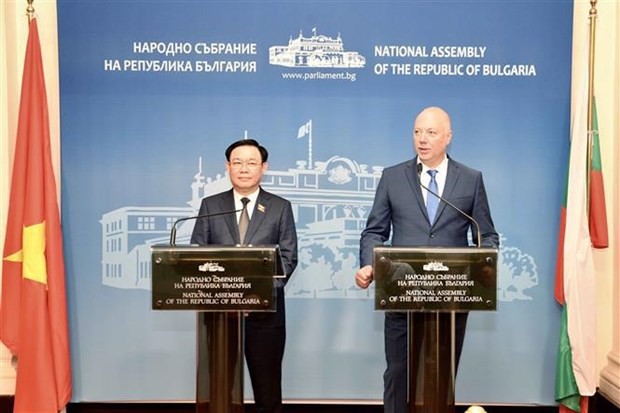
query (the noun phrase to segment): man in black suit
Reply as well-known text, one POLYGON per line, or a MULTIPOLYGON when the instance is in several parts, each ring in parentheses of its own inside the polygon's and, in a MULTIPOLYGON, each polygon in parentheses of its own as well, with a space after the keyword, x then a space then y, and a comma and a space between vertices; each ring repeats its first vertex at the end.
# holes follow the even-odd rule
MULTIPOLYGON (((436 192, 476 220, 480 226, 482 247, 498 247, 499 237, 494 227, 481 173, 453 160, 445 152, 452 138, 450 117, 442 108, 430 107, 425 109, 416 117, 413 134, 414 148, 417 156, 412 159, 385 169, 378 185, 373 206, 360 240, 360 268, 355 275, 357 286, 367 288, 373 280, 373 247, 382 245, 391 237, 393 246, 426 246, 459 247, 468 246, 468 230, 472 230, 473 238, 477 239, 477 232, 470 220, 423 189, 421 184, 436 188, 436 192), (426 203, 430 201, 437 205, 433 217, 428 215, 426 203)), ((386 413, 408 413, 407 398, 408 393, 407 356, 407 313, 386 312, 384 329, 385 351, 387 366, 384 376, 384 407, 386 413)), ((467 313, 457 313, 455 330, 456 340, 455 358, 457 366, 463 343, 467 318, 467 313)), ((414 313, 415 325, 421 325, 423 319, 421 313, 414 313)))
POLYGON ((286 334, 285 326, 284 287, 297 265, 297 238, 294 218, 290 202, 261 188, 260 183, 262 176, 267 169, 268 151, 252 138, 234 142, 226 150, 226 169, 230 178, 233 189, 202 199, 199 215, 215 214, 247 208, 249 223, 243 231, 246 235, 241 239, 239 220, 243 222, 242 213, 217 215, 197 220, 191 238, 191 244, 208 245, 218 244, 223 245, 248 244, 261 245, 279 245, 286 278, 276 280, 276 296, 277 312, 252 312, 245 320, 245 356, 251 379, 257 413, 276 413, 282 410, 281 374, 286 334))

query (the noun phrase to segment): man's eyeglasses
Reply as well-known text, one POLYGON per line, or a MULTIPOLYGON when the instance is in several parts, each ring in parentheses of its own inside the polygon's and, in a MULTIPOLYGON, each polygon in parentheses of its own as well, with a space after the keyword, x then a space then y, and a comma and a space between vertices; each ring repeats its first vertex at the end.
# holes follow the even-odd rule
POLYGON ((248 169, 249 170, 255 170, 261 167, 262 163, 254 160, 246 161, 248 162, 243 162, 239 160, 234 160, 228 163, 230 165, 232 169, 236 170, 240 170, 244 167, 248 169))

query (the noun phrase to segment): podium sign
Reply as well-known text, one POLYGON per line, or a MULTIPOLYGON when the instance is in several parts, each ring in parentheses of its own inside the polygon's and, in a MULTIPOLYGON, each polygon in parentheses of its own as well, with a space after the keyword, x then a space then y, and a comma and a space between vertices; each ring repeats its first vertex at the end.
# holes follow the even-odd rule
POLYGON ((279 245, 239 246, 192 246, 155 245, 151 247, 152 283, 152 310, 191 310, 197 312, 196 413, 243 413, 244 320, 246 312, 276 311, 276 279, 285 277, 279 245))
POLYGON ((278 246, 211 246, 207 247, 191 246, 157 246, 152 246, 152 310, 233 311, 275 311, 274 278, 284 277, 278 246))
POLYGON ((467 311, 473 310, 494 311, 497 306, 497 249, 491 248, 428 248, 400 247, 374 247, 374 278, 376 283, 375 300, 375 309, 387 311, 467 311))
POLYGON ((458 356, 456 352, 456 318, 461 320, 468 315, 463 313, 473 310, 496 311, 496 283, 498 250, 493 248, 374 247, 375 310, 407 312, 408 332, 408 413, 455 413, 455 393, 454 388, 458 356))

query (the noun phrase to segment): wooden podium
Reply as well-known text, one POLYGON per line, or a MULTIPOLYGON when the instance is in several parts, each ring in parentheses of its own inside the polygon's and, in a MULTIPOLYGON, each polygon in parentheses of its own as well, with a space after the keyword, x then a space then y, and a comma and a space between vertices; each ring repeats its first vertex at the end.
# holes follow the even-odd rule
POLYGON ((275 245, 253 246, 182 246, 156 245, 151 248, 152 254, 152 310, 181 310, 197 312, 196 413, 243 413, 243 400, 244 354, 243 350, 245 313, 256 311, 276 311, 275 279, 284 277, 279 247, 275 245))
POLYGON ((493 248, 428 248, 406 247, 374 247, 375 310, 408 312, 409 413, 453 413, 455 402, 455 318, 457 312, 480 311, 496 311, 498 249, 493 248))

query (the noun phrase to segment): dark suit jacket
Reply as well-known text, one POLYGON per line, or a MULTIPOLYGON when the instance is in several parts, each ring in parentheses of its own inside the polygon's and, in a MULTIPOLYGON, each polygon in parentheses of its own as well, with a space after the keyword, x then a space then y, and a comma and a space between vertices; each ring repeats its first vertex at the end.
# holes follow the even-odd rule
MULTIPOLYGON (((381 245, 392 236, 392 246, 429 246, 460 247, 468 245, 467 235, 471 222, 444 202, 440 202, 435 221, 432 227, 429 221, 416 167, 418 158, 384 169, 376 191, 374 204, 361 237, 360 266, 371 265, 373 260, 373 246, 381 245)), ((480 226, 482 245, 486 247, 498 247, 500 238, 494 228, 481 172, 449 159, 446 181, 442 196, 460 209, 474 218, 480 226)), ((471 229, 475 240, 477 235, 475 227, 471 229)))
MULTIPOLYGON (((281 251, 286 278, 277 283, 277 313, 253 313, 248 317, 248 321, 259 321, 271 325, 284 325, 285 320, 284 311, 284 294, 283 287, 290 277, 297 265, 297 238, 294 218, 290 202, 261 188, 254 207, 246 235, 246 243, 256 245, 279 245, 281 251)), ((236 213, 227 214, 197 219, 191 238, 191 244, 206 245, 235 245, 240 243, 236 213)), ((202 200, 199 215, 220 213, 235 210, 233 190, 231 190, 207 197, 202 200)))

